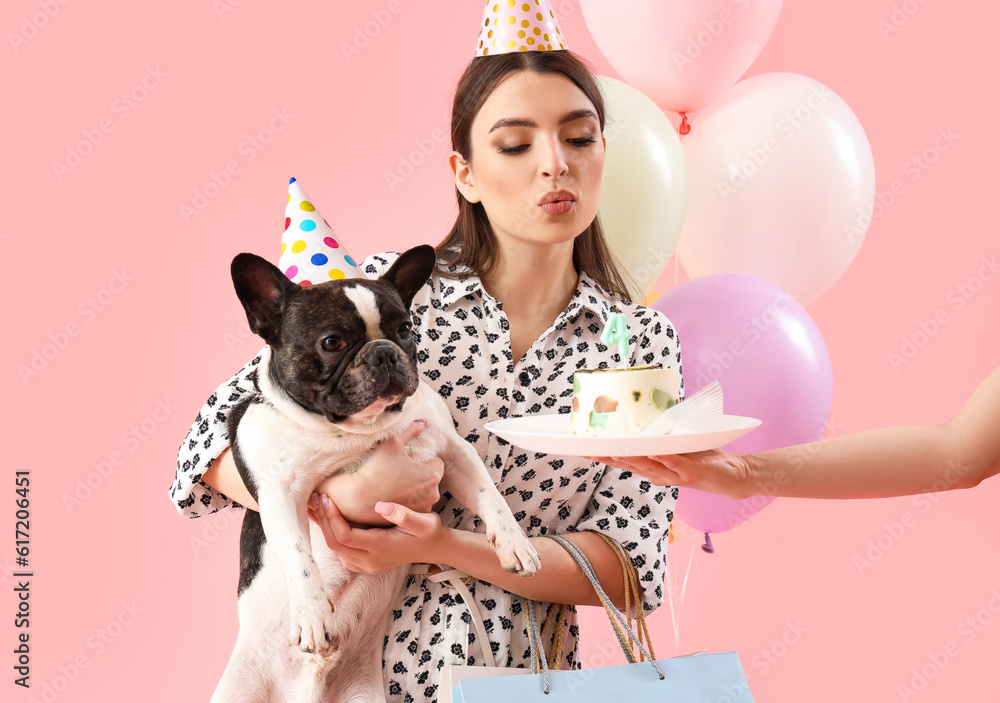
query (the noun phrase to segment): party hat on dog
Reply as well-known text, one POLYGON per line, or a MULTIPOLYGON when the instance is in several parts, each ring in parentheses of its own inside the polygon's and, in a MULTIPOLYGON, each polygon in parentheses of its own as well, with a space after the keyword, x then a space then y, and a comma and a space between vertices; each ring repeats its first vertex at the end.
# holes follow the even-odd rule
POLYGON ((490 0, 487 4, 480 30, 476 53, 476 57, 516 51, 540 51, 567 50, 566 44, 562 36, 558 21, 548 0, 490 0))
POLYGON ((297 180, 293 176, 289 184, 284 230, 278 267, 292 281, 302 286, 320 283, 334 279, 366 277, 352 257, 317 210, 297 180))

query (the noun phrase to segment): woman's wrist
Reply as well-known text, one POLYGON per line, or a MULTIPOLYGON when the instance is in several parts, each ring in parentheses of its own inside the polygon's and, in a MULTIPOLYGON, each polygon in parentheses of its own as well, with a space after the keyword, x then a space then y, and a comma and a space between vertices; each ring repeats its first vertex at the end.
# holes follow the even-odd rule
POLYGON ((738 500, 743 500, 755 496, 776 496, 778 486, 774 480, 767 477, 768 462, 762 458, 760 453, 736 455, 737 460, 742 462, 738 474, 740 478, 737 487, 738 495, 734 497, 738 500))
POLYGON ((465 534, 474 534, 451 528, 441 526, 435 533, 433 537, 423 542, 422 547, 415 556, 414 563, 445 564, 457 568, 456 560, 461 562, 461 556, 462 542, 460 538, 465 534))

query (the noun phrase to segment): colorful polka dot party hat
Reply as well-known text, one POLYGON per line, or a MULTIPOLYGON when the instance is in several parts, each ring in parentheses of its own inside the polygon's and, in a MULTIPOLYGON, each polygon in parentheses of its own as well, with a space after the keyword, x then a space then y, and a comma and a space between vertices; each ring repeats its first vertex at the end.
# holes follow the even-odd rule
POLYGON ((516 51, 542 51, 567 50, 566 44, 562 36, 558 21, 548 0, 491 0, 487 4, 480 30, 476 53, 476 57, 516 51))
POLYGON ((284 230, 278 267, 292 281, 303 287, 335 279, 350 278, 366 278, 363 272, 323 218, 294 176, 290 179, 284 230))

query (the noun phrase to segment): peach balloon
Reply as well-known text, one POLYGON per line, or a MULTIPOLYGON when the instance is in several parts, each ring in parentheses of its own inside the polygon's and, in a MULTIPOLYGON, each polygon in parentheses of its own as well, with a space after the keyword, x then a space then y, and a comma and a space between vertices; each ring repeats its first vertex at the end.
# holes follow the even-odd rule
POLYGON ((717 273, 740 273, 764 279, 791 293, 803 305, 810 305, 836 282, 857 254, 869 226, 875 197, 875 169, 870 145, 862 126, 847 104, 826 86, 810 78, 792 73, 771 73, 743 80, 697 116, 691 132, 682 142, 688 166, 689 195, 686 219, 677 251, 682 264, 691 278, 717 273))
POLYGON ((709 104, 739 79, 758 56, 772 33, 782 8, 782 0, 614 0, 581 0, 580 5, 589 30, 602 53, 625 80, 648 96, 663 109, 679 112, 693 112, 709 104))

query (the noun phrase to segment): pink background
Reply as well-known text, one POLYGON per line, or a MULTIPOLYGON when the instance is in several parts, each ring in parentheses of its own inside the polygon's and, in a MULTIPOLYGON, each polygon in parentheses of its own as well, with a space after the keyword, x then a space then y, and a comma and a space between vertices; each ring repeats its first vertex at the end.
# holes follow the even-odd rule
MULTIPOLYGON (((8 538, 0 548, 4 700, 208 700, 235 642, 238 513, 183 520, 168 499, 176 448, 205 397, 261 347, 249 334, 227 274, 233 254, 250 250, 277 259, 287 179, 296 175, 356 256, 440 240, 455 216, 453 186, 446 164, 447 115, 455 83, 474 50, 482 1, 309 3, 236 2, 222 15, 211 0, 151 4, 110 0, 68 3, 43 19, 40 0, 8 0, 3 8, 0 65, 4 89, 0 229, 3 272, 7 471, 31 470, 32 690, 13 686, 13 480, 0 504, 8 538), (71 172, 57 176, 52 164, 102 123, 107 133, 71 172), (186 222, 180 211, 231 161, 239 171, 186 222), (342 51, 374 16, 389 20, 349 62, 342 51), (385 178, 422 146, 429 154, 402 183, 390 189, 385 178), (48 344, 61 346, 38 374, 23 380, 17 370, 48 344), (153 89, 126 110, 119 96, 143 84, 153 89), (270 142, 255 151, 243 142, 263 129, 270 142), (266 134, 275 110, 290 115, 277 133, 266 134), (10 32, 33 35, 14 47, 10 32), (116 460, 103 478, 94 466, 116 460), (117 272, 128 284, 107 287, 117 272)), ((909 19, 885 39, 878 28, 899 3, 867 0, 824 3, 789 0, 765 51, 746 75, 783 71, 805 74, 829 86, 850 105, 869 134, 881 192, 899 178, 906 190, 873 224, 857 258, 841 280, 809 309, 828 342, 835 375, 833 422, 837 435, 892 424, 931 424, 946 421, 997 363, 1000 280, 993 278, 959 311, 948 296, 998 253, 996 86, 1000 7, 982 2, 905 2, 909 19), (941 308, 950 320, 898 371, 887 360, 941 308), (950 127, 960 138, 916 181, 906 165, 950 127)), ((926 497, 847 502, 780 499, 740 530, 715 537, 716 555, 696 554, 683 607, 678 651, 667 607, 651 618, 659 657, 702 648, 738 651, 757 701, 995 701, 1000 690, 1000 511, 1000 479, 971 490, 926 497), (861 574, 855 563, 880 537, 889 550, 861 574), (915 697, 900 694, 916 668, 934 676, 915 697), (908 512, 911 526, 891 534, 908 512), (962 624, 979 613, 978 631, 962 624)), ((575 0, 554 3, 570 47, 596 64, 599 73, 616 76, 594 45, 575 0)), ((612 634, 601 611, 585 613, 584 663, 599 665, 612 634)), ((682 571, 699 536, 683 528, 672 558, 682 571)), ((673 262, 656 290, 675 285, 673 262)))

